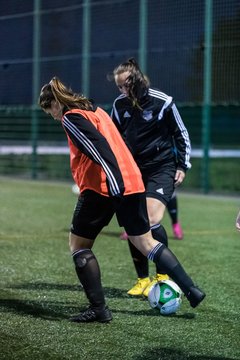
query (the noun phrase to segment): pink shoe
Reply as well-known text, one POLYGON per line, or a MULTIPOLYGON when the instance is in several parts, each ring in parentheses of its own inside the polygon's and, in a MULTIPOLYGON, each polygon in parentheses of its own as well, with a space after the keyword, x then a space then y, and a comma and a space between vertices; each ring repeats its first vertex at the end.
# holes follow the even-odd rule
POLYGON ((128 238, 128 234, 125 232, 124 232, 120 234, 120 239, 123 240, 127 240, 128 238))
POLYGON ((183 233, 180 223, 177 223, 172 225, 173 232, 175 239, 179 239, 179 240, 183 239, 183 233))

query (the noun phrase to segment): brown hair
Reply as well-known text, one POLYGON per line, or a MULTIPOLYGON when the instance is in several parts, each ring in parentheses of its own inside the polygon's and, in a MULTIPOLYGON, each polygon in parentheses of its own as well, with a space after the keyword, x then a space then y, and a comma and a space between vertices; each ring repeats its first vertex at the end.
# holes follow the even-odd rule
POLYGON ((77 108, 85 110, 93 110, 92 104, 87 98, 82 95, 77 94, 72 91, 71 88, 67 88, 57 77, 53 77, 49 83, 44 85, 41 90, 38 102, 42 109, 47 109, 51 107, 51 101, 55 101, 60 103, 67 107, 68 109, 77 108))
POLYGON ((139 100, 147 90, 149 88, 150 84, 149 79, 142 72, 137 62, 134 58, 129 58, 127 61, 122 63, 116 67, 113 71, 112 77, 108 77, 110 81, 110 79, 114 79, 116 75, 117 75, 121 74, 125 72, 129 72, 130 74, 126 80, 126 81, 128 85, 129 92, 129 96, 132 101, 134 106, 136 106, 141 109, 141 108, 138 102, 139 100))

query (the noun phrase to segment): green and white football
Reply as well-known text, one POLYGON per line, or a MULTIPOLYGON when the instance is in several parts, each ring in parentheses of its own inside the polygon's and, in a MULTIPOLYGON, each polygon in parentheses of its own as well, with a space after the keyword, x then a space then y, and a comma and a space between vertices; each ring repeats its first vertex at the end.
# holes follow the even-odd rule
POLYGON ((164 280, 154 284, 150 289, 148 296, 149 303, 152 308, 156 308, 160 310, 160 314, 165 315, 169 315, 177 312, 179 309, 182 302, 182 291, 174 281, 170 280, 164 280))

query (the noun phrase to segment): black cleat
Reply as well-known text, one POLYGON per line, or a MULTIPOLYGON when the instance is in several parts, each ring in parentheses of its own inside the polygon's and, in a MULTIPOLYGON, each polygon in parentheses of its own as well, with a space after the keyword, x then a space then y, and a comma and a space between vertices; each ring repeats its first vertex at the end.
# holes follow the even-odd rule
POLYGON ((196 286, 192 286, 189 291, 186 295, 187 298, 190 303, 191 307, 195 308, 196 307, 202 302, 206 295, 205 293, 196 286))
POLYGON ((104 323, 105 322, 109 322, 112 320, 112 316, 111 312, 107 306, 102 310, 94 309, 94 308, 90 306, 90 307, 81 313, 70 318, 69 320, 73 322, 84 323, 90 322, 94 322, 95 321, 104 323))

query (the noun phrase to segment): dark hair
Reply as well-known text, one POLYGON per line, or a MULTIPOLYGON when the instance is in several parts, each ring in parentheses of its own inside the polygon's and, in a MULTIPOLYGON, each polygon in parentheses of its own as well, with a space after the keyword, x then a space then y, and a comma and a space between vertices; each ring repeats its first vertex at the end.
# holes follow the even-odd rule
POLYGON ((145 94, 150 85, 149 79, 142 72, 135 58, 129 58, 127 61, 122 63, 115 68, 112 75, 112 78, 115 78, 115 76, 123 73, 128 72, 130 73, 126 81, 128 85, 129 93, 129 97, 130 97, 132 101, 134 106, 141 108, 138 102, 141 97, 145 94))
POLYGON ((72 91, 71 88, 67 88, 57 77, 53 77, 49 83, 44 85, 41 90, 38 102, 42 109, 46 109, 50 108, 53 100, 62 104, 69 109, 73 108, 77 108, 85 110, 92 110, 92 104, 87 98, 82 95, 77 94, 72 91))

